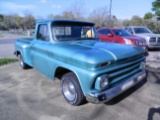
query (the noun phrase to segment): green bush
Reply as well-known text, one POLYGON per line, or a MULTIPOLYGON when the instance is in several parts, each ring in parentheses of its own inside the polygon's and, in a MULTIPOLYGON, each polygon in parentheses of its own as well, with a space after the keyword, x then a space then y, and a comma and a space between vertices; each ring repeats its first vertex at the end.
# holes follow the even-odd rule
POLYGON ((3 58, 1 59, 0 60, 0 66, 5 65, 9 63, 17 62, 19 60, 15 59, 7 58, 3 58))

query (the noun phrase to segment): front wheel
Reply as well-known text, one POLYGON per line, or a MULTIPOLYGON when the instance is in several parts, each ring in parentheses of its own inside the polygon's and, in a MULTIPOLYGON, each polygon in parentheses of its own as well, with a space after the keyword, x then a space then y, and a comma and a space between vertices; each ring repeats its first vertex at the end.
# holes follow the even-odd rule
POLYGON ((74 73, 70 72, 71 73, 66 73, 66 74, 62 76, 61 83, 61 90, 63 95, 67 102, 71 104, 72 105, 78 106, 79 105, 83 103, 85 99, 85 98, 82 91, 80 86, 79 83, 78 79, 74 73))

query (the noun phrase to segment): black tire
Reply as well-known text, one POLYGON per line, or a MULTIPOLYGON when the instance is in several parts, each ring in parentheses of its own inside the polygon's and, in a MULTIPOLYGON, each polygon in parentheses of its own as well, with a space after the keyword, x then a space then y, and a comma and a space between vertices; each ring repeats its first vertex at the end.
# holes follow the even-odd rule
POLYGON ((19 59, 19 64, 22 69, 27 69, 31 67, 25 63, 23 59, 23 56, 20 54, 18 55, 19 59))
POLYGON ((74 73, 70 72, 62 76, 61 83, 61 91, 66 101, 72 105, 73 105, 77 106, 82 104, 85 100, 85 97, 80 86, 78 79, 74 73))

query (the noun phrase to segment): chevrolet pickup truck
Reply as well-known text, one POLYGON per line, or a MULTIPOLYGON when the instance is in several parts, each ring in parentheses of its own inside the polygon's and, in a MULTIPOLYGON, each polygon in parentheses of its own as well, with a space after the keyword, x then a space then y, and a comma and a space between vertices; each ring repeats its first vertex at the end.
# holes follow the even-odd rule
POLYGON ((34 38, 19 38, 15 43, 15 54, 19 59, 19 64, 22 69, 25 69, 31 66, 52 80, 58 77, 59 78, 55 80, 60 80, 60 84, 62 93, 66 101, 72 105, 80 105, 86 100, 92 103, 103 103, 122 93, 144 79, 146 76, 145 69, 145 50, 139 47, 108 42, 100 41, 98 35, 94 26, 94 23, 82 21, 62 20, 40 20, 36 22, 35 33, 34 38), (86 35, 89 30, 91 35, 86 35))

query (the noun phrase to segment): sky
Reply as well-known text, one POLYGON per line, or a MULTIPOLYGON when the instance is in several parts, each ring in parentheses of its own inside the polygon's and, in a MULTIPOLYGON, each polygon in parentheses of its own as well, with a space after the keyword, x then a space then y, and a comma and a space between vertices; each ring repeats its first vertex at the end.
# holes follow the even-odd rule
MULTIPOLYGON (((55 15, 60 14, 64 11, 69 9, 73 7, 73 5, 79 3, 83 5, 86 9, 86 13, 89 15, 93 10, 98 8, 105 7, 109 10, 110 6, 110 2, 111 0, 0 0, 0 14, 11 14, 16 13, 22 16, 24 16, 25 13, 31 13, 36 17, 40 17, 47 18, 48 15, 51 14, 55 15)), ((148 12, 152 12, 152 2, 156 0, 112 0, 112 8, 111 11, 112 15, 114 15, 119 19, 131 19, 133 15, 137 15, 141 17, 145 17, 143 16, 148 12)))

